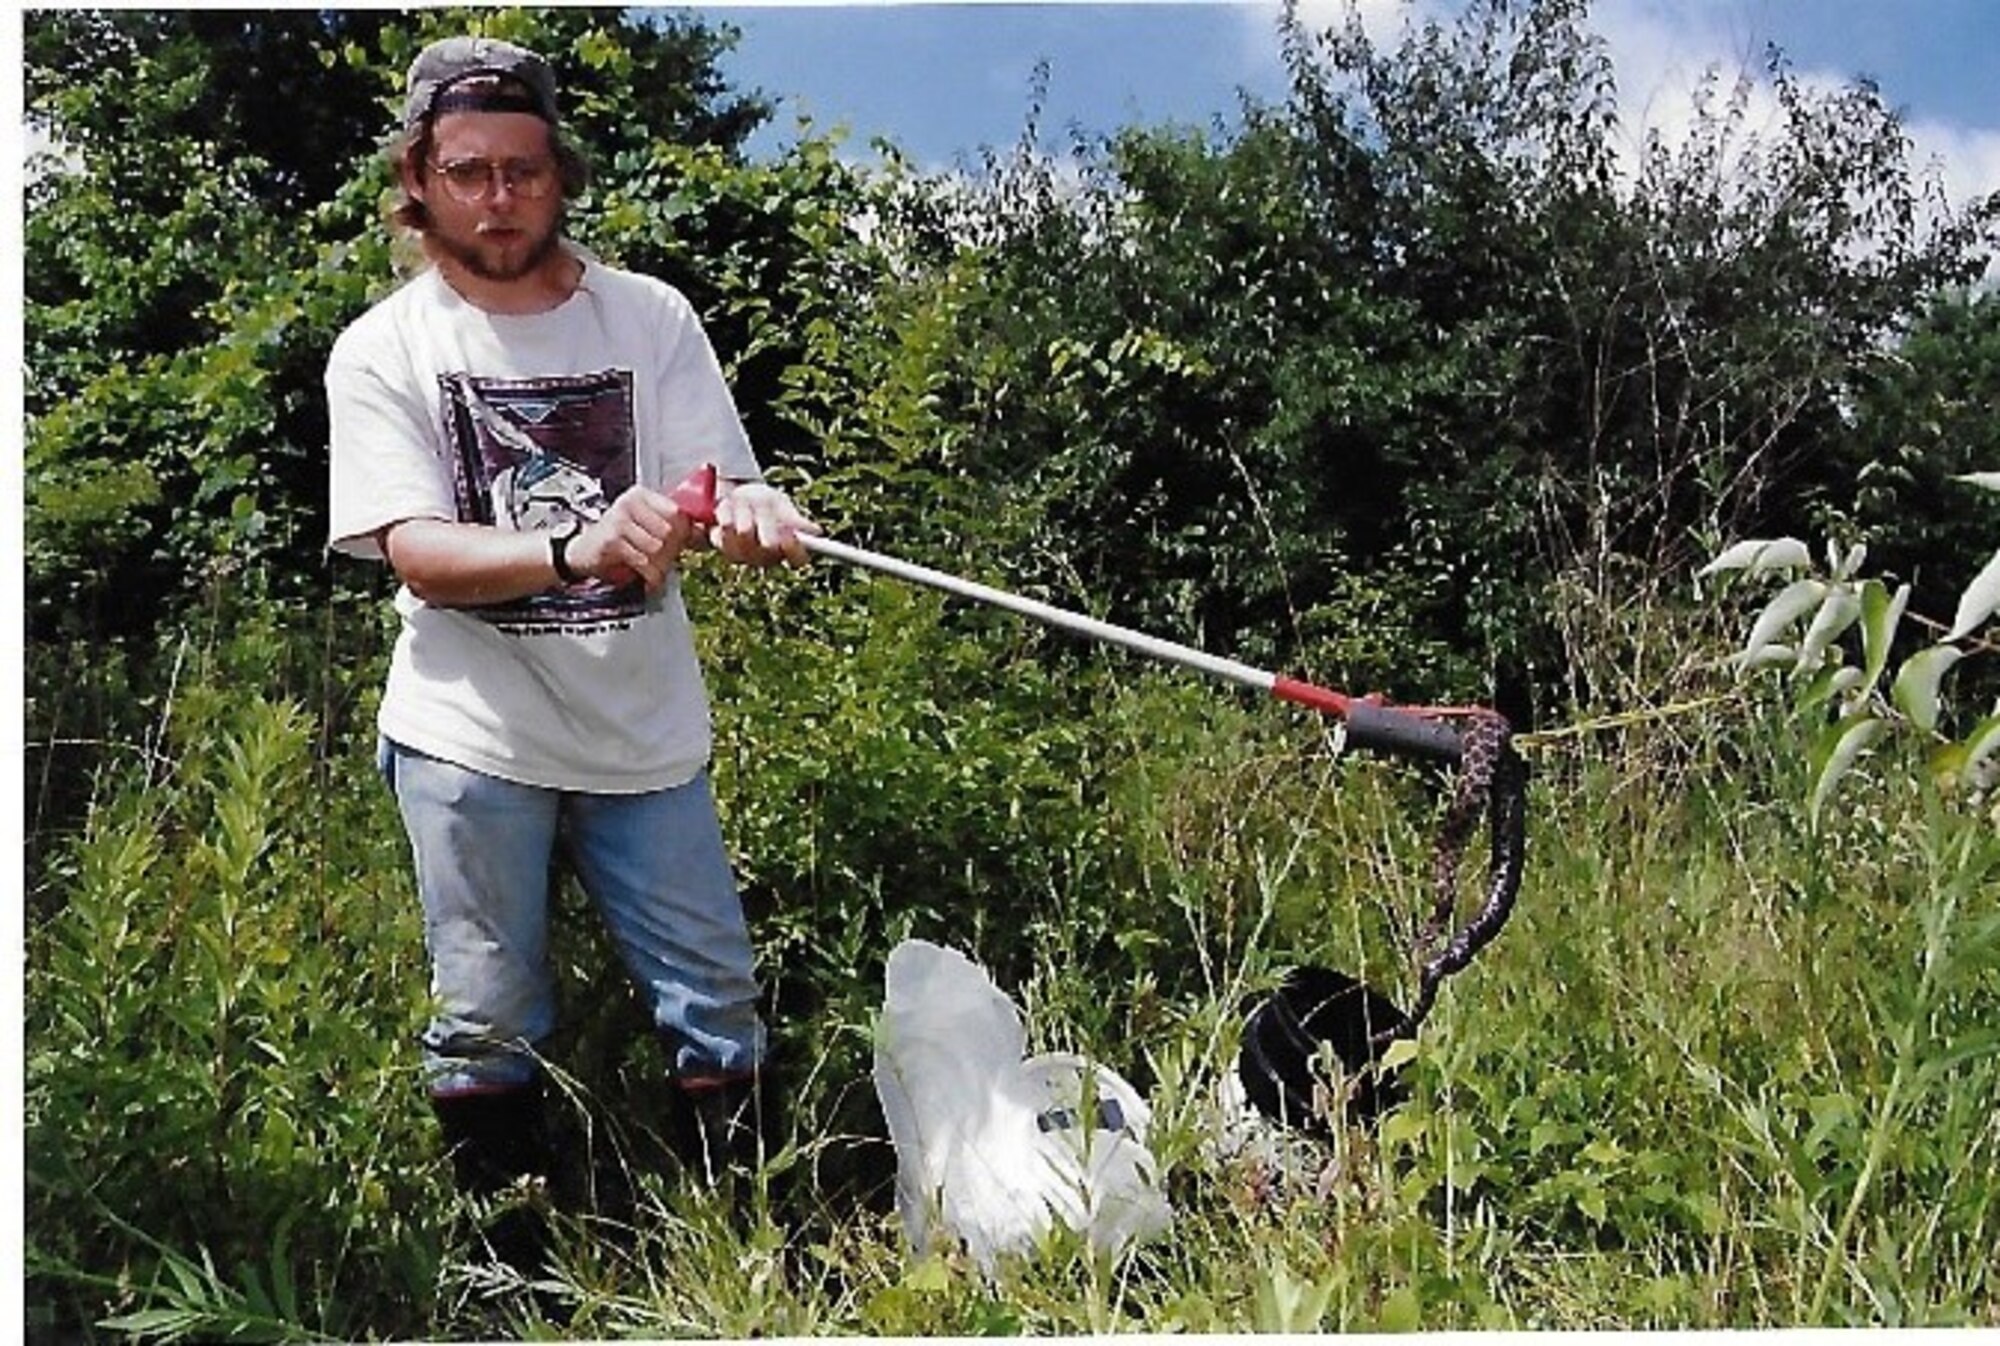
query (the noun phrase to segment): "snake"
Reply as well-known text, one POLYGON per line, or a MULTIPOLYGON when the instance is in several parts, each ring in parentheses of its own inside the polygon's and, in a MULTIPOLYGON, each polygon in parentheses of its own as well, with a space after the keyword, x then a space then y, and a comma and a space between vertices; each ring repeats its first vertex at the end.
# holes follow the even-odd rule
POLYGON ((1412 1036, 1433 1007, 1442 981, 1464 968, 1499 933, 1512 911, 1524 872, 1527 767, 1513 744, 1511 727, 1504 715, 1483 708, 1466 712, 1467 722, 1461 732, 1462 753, 1435 842, 1432 863, 1433 909, 1411 944, 1418 982, 1418 996, 1405 1021, 1376 1035, 1378 1050, 1395 1038, 1412 1036), (1482 907, 1468 922, 1445 939, 1457 914, 1462 859, 1483 818, 1487 822, 1490 841, 1487 890, 1482 907))

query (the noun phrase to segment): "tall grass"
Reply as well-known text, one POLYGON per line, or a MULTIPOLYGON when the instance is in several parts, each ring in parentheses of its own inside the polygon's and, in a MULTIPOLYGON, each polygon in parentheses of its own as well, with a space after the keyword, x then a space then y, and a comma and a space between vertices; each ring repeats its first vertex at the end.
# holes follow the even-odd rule
POLYGON ((398 825, 369 769, 365 705, 288 672, 287 637, 268 625, 192 640, 137 752, 106 760, 81 826, 44 840, 29 934, 27 1067, 30 1335, 202 1339, 684 1335, 1999 1324, 2000 837, 1924 792, 1920 772, 1883 760, 1816 832, 1804 824, 1795 729, 1757 712, 1546 740, 1534 755, 1530 869, 1513 923, 1445 992, 1406 1068, 1412 1098, 1380 1126, 1273 1170, 1213 1145, 1213 1102, 1249 999, 1296 962, 1344 966, 1406 1001, 1405 930, 1426 902, 1436 783, 1396 765, 1339 758, 1310 719, 1106 658, 1052 665, 1033 642, 919 599, 870 592, 826 613, 819 637, 716 650, 723 795, 757 912, 788 1090, 787 1124, 746 1223, 651 1160, 660 1063, 588 922, 568 920, 559 950, 568 1026, 550 1051, 566 1086, 563 1129, 593 1185, 559 1217, 560 1257, 540 1290, 483 1263, 436 1151, 414 1072, 426 972, 398 825), (1027 1009, 1036 1046, 1081 1049, 1143 1084, 1177 1215, 1172 1234, 1113 1262, 1064 1237, 989 1283, 956 1257, 907 1257, 889 1209, 890 1152, 865 1074, 883 958, 909 932, 980 956, 1027 1009))

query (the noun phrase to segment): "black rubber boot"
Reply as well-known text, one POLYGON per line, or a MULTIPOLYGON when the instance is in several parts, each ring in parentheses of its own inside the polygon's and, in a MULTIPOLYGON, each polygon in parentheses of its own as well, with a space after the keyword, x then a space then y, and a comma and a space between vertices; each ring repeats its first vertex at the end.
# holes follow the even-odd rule
POLYGON ((526 1276, 538 1274, 545 1263, 550 1245, 548 1224, 538 1201, 547 1180, 551 1158, 544 1121, 542 1087, 537 1085, 433 1097, 431 1101, 452 1165, 456 1185, 462 1193, 485 1202, 504 1197, 480 1231, 495 1259, 526 1276))

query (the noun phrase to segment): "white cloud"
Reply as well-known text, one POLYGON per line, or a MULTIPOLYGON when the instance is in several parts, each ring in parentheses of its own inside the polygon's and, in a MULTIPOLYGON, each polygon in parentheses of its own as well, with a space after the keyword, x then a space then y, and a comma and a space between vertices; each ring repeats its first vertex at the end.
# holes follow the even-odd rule
MULTIPOLYGON (((1403 0, 1359 0, 1357 7, 1365 30, 1372 42, 1381 43, 1392 42, 1402 30, 1404 12, 1411 7, 1403 0)), ((1307 30, 1318 31, 1344 23, 1348 10, 1347 0, 1299 0, 1297 14, 1307 30)), ((1414 6, 1419 15, 1436 12, 1440 8, 1433 0, 1414 6)), ((1279 6, 1272 5, 1268 12, 1275 13, 1279 6)))
POLYGON ((1766 137, 1778 129, 1783 118, 1773 90, 1761 73, 1761 59, 1753 43, 1715 21, 1715 10, 1684 6, 1670 15, 1648 0, 1610 1, 1594 11, 1595 28, 1605 41, 1613 63, 1619 96, 1620 125, 1619 150, 1628 167, 1635 163, 1644 145, 1653 135, 1669 146, 1680 144, 1702 116, 1699 101, 1706 80, 1716 77, 1709 96, 1725 101, 1736 93, 1739 81, 1748 81, 1743 127, 1750 137, 1766 137))
POLYGON ((1935 121, 1912 121, 1905 124, 1914 144, 1913 162, 1920 167, 1935 161, 1941 175, 1948 200, 1959 204, 2000 191, 2000 129, 1963 127, 1935 121))
MULTIPOLYGON (((1606 40, 1616 68, 1627 152, 1634 152, 1648 132, 1655 131, 1674 144, 1694 122, 1694 93, 1707 72, 1718 71, 1724 92, 1741 76, 1751 80, 1745 130, 1758 134, 1776 130, 1781 114, 1764 64, 1767 44, 1784 42, 1754 28, 1745 17, 1748 6, 1665 0, 1600 0, 1591 23, 1606 40)), ((1949 200, 1956 204, 2000 189, 2000 130, 1955 126, 1933 119, 1904 118, 1904 129, 1912 141, 1911 165, 1920 173, 1936 164, 1949 200)), ((1852 82, 1841 72, 1793 65, 1791 74, 1806 87, 1831 92, 1852 82)), ((1895 89, 1884 90, 1893 107, 1897 101, 1895 89)))
MULTIPOLYGON (((1726 96, 1739 77, 1749 80, 1745 132, 1769 135, 1780 126, 1781 113, 1764 64, 1768 44, 1784 42, 1757 22, 1759 7, 1749 0, 1597 0, 1586 22, 1605 41, 1616 71, 1623 138, 1620 147, 1628 163, 1634 161, 1648 134, 1656 131, 1668 144, 1677 143, 1696 120, 1695 93, 1710 70, 1720 74, 1719 92, 1726 96)), ((1974 127, 1906 115, 1903 126, 1912 141, 1911 165, 1921 173, 1936 165, 1948 200, 1957 205, 2000 189, 2000 126, 1974 127)), ((1409 18, 1446 20, 1464 8, 1463 0, 1361 0, 1359 7, 1367 33, 1377 44, 1394 44, 1409 18)), ((1319 31, 1344 21, 1347 0, 1300 0, 1299 13, 1309 29, 1319 31)), ((1793 66, 1792 74, 1807 87, 1833 91, 1850 83, 1844 73, 1793 66)), ((1246 6, 1247 25, 1268 50, 1277 4, 1246 6)), ((1884 89, 1893 107, 1899 102, 1897 90, 1884 89)))

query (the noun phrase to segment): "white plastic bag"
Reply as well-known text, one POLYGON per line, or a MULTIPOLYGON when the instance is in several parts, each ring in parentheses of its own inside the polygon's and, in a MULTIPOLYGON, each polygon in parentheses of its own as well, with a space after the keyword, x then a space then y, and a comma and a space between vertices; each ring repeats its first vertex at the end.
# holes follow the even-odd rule
POLYGON ((876 1033, 874 1078, 898 1161, 898 1206, 907 1237, 919 1252, 961 1239, 975 1262, 991 1274, 1003 1254, 1030 1251, 1056 1221, 1085 1234, 1095 1247, 1110 1252, 1165 1230, 1172 1219, 1146 1139, 1151 1110, 1130 1084, 1108 1068, 1062 1052, 1024 1059, 1025 1034, 1018 1010, 977 965, 955 951, 913 939, 898 946, 888 959, 885 1002, 876 1033))

